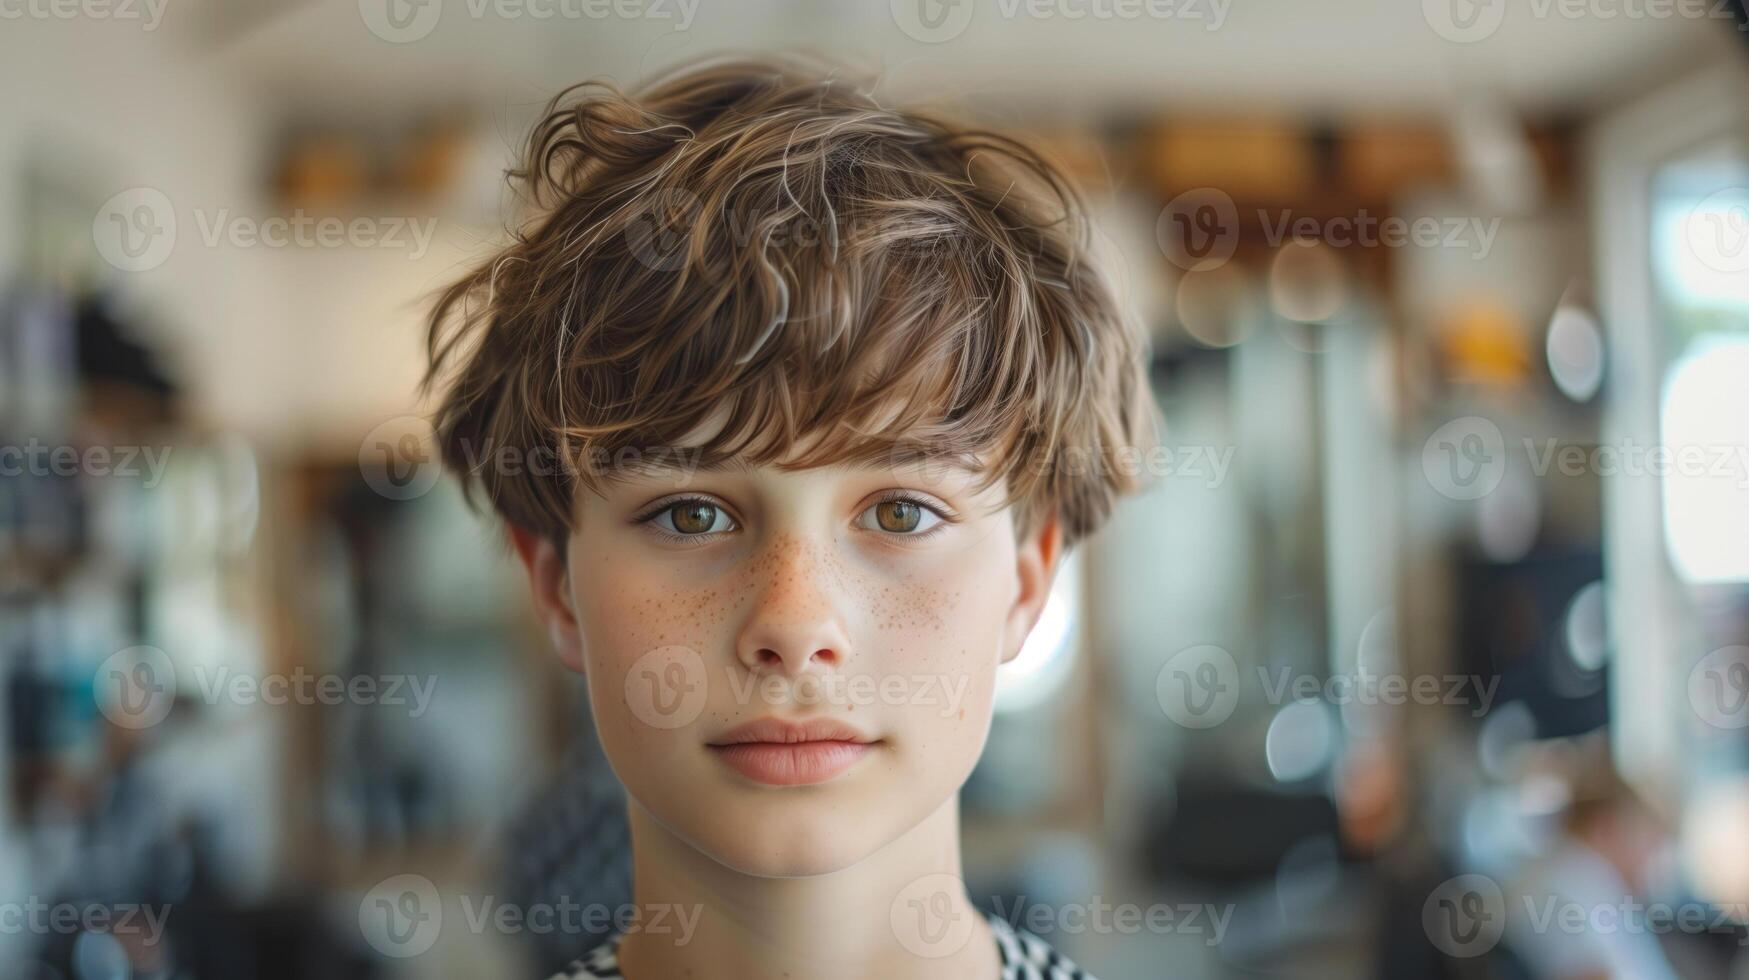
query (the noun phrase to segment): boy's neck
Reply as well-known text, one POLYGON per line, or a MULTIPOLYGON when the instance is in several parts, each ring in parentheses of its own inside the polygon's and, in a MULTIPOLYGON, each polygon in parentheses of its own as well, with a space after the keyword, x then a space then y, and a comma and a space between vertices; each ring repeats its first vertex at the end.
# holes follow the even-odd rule
POLYGON ((621 940, 618 963, 627 980, 688 977, 727 980, 838 978, 845 980, 996 979, 1000 973, 1000 960, 989 925, 958 887, 945 896, 949 921, 970 921, 971 938, 949 955, 921 956, 907 947, 895 930, 893 906, 906 886, 933 874, 961 876, 957 798, 952 799, 901 837, 849 868, 819 876, 780 878, 752 876, 727 868, 671 833, 633 800, 629 805, 633 845, 635 905, 646 914, 661 907, 671 922, 693 922, 690 934, 677 926, 664 931, 628 932, 621 940))

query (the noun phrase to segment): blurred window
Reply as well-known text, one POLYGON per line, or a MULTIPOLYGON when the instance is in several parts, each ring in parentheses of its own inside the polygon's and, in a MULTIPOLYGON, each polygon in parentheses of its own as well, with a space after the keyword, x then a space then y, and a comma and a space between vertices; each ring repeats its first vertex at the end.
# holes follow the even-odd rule
POLYGON ((1654 296, 1669 357, 1661 383, 1660 439, 1668 454, 1663 464, 1651 458, 1661 482, 1665 542, 1676 573, 1691 584, 1749 582, 1749 502, 1749 346, 1749 161, 1728 145, 1709 148, 1662 167, 1654 176, 1650 216, 1654 296))

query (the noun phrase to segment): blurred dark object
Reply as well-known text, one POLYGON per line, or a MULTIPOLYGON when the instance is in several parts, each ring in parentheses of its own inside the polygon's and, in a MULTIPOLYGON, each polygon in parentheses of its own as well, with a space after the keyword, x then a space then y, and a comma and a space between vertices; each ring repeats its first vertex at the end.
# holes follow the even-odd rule
POLYGON ((1214 885, 1236 885, 1273 875, 1286 854, 1303 839, 1337 835, 1337 813, 1333 802, 1326 796, 1247 789, 1203 776, 1181 781, 1170 817, 1153 821, 1149 839, 1143 844, 1147 867, 1161 880, 1184 879, 1214 885))
MULTIPOLYGON (((575 748, 555 776, 554 786, 537 799, 509 829, 504 846, 506 890, 511 903, 520 906, 526 916, 532 906, 558 906, 564 903, 617 910, 633 900, 631 846, 625 791, 597 751, 586 745, 575 748)), ((590 929, 596 918, 585 915, 583 932, 560 930, 525 933, 533 959, 546 971, 556 970, 591 950, 607 933, 609 928, 590 929)))
POLYGON ((1429 941, 1424 916, 1426 899, 1457 872, 1454 868, 1433 866, 1397 869, 1383 865, 1379 868, 1377 906, 1379 917, 1377 979, 1386 980, 1537 980, 1525 962, 1505 942, 1494 946, 1483 955, 1467 958, 1450 957, 1429 941))
POLYGON ((1602 637, 1601 585, 1603 566, 1601 554, 1595 550, 1547 549, 1510 564, 1499 564, 1472 556, 1460 569, 1459 671, 1484 678, 1500 678, 1490 712, 1512 702, 1523 702, 1536 722, 1536 735, 1545 738, 1584 734, 1608 723, 1608 642, 1602 637))
POLYGON ((103 294, 88 294, 77 301, 74 310, 78 367, 81 378, 90 383, 129 386, 167 403, 177 394, 177 387, 161 366, 153 352, 133 338, 139 331, 116 315, 113 299, 103 294))

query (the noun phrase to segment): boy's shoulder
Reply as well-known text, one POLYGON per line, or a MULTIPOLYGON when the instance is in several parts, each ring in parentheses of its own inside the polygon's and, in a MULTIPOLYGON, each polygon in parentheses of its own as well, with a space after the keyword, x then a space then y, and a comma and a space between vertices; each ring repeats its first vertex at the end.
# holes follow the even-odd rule
POLYGON ((1035 934, 1013 925, 1001 916, 991 914, 986 916, 995 935, 1002 962, 1002 980, 1029 980, 1036 977, 1045 980, 1095 980, 1091 976, 1035 934))
MULTIPOLYGON (((1095 980, 1091 976, 1035 934, 1013 925, 1001 916, 986 914, 995 938, 1001 959, 1001 980, 1095 980)), ((591 978, 623 978, 618 966, 617 951, 621 934, 615 933, 589 953, 572 963, 563 971, 552 976, 549 980, 587 980, 591 978)))
POLYGON ((615 931, 604 941, 582 957, 574 961, 560 972, 552 975, 548 980, 583 980, 587 978, 623 978, 619 969, 617 951, 623 934, 615 931))

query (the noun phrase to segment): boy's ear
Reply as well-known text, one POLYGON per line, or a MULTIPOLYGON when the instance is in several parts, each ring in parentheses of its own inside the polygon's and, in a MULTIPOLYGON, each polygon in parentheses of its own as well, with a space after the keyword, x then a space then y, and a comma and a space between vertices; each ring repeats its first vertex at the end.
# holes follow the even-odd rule
POLYGON ((547 630, 561 662, 574 671, 583 672, 582 635, 569 590, 565 556, 552 537, 511 525, 509 531, 510 539, 527 573, 537 614, 547 630))
POLYGON ((1005 663, 1017 656, 1042 612, 1051 590, 1062 549, 1061 525, 1056 515, 1052 512, 1026 538, 1020 541, 1016 558, 1019 589, 1008 619, 1001 662, 1005 663))

